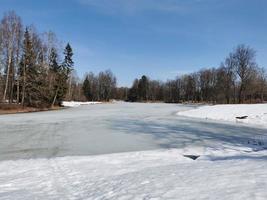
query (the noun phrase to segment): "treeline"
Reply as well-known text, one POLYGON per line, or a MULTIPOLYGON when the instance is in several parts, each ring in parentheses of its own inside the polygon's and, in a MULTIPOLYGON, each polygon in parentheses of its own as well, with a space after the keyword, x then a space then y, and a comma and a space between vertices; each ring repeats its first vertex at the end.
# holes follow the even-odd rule
POLYGON ((4 16, 0 24, 0 102, 9 103, 16 103, 24 106, 39 107, 49 107, 60 103, 65 98, 72 99, 75 92, 77 83, 73 84, 73 66, 74 64, 72 59, 73 53, 70 44, 67 44, 64 51, 54 33, 50 32, 39 34, 33 26, 23 26, 21 18, 14 12, 7 12, 4 16), (61 59, 60 53, 63 52, 63 59, 61 59))
POLYGON ((101 72, 97 75, 95 75, 91 72, 85 76, 82 87, 84 95, 88 101, 110 101, 108 100, 117 98, 116 95, 117 91, 116 84, 116 78, 114 74, 109 70, 105 70, 107 71, 101 72))
POLYGON ((133 102, 155 102, 157 101, 169 103, 177 103, 188 102, 197 103, 201 102, 212 103, 259 103, 267 100, 267 76, 264 68, 258 67, 256 60, 256 54, 254 50, 248 46, 242 45, 237 46, 221 64, 220 67, 206 69, 202 69, 196 72, 179 76, 175 79, 164 82, 156 80, 152 80, 148 77, 144 75, 139 79, 135 79, 131 88, 123 87, 120 88, 116 87, 116 78, 111 71, 100 72, 97 76, 92 73, 87 74, 84 79, 82 89, 87 100, 100 101, 108 101, 111 99, 123 100, 133 102))
POLYGON ((146 76, 142 76, 141 79, 135 79, 132 86, 128 91, 124 89, 119 90, 120 95, 129 101, 135 102, 136 101, 162 101, 170 103, 189 102, 229 103, 248 103, 263 102, 267 100, 267 78, 265 70, 257 65, 255 51, 250 47, 243 45, 239 45, 225 60, 218 68, 203 69, 197 72, 178 77, 174 80, 170 80, 166 82, 151 80, 146 76))

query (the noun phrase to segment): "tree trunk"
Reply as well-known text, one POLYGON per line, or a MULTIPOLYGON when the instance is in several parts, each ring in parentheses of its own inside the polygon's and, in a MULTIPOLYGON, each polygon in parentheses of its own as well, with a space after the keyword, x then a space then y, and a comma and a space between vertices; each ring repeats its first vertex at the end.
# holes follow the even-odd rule
POLYGON ((52 75, 50 75, 49 80, 49 87, 48 87, 50 91, 52 87, 52 75))
POLYGON ((59 88, 57 86, 57 89, 52 103, 51 107, 54 107, 55 102, 57 97, 59 88))
POLYGON ((264 85, 262 85, 261 88, 261 103, 265 102, 264 101, 264 85))
POLYGON ((238 95, 238 102, 240 105, 243 101, 243 84, 241 83, 238 95))
POLYGON ((8 87, 9 81, 10 68, 12 59, 11 55, 11 51, 10 49, 9 54, 8 63, 6 77, 5 87, 4 91, 3 100, 4 102, 6 100, 6 96, 8 87))
POLYGON ((71 98, 71 85, 72 81, 71 83, 72 76, 70 74, 69 83, 69 88, 68 92, 69 100, 73 100, 71 98))
POLYGON ((26 66, 24 63, 23 70, 23 78, 22 93, 22 99, 21 103, 24 108, 25 99, 25 95, 26 85, 26 66))
POLYGON ((230 100, 229 96, 226 97, 227 103, 228 104, 230 104, 230 100))
POLYGON ((13 99, 14 92, 15 78, 15 66, 13 65, 11 65, 11 78, 10 82, 9 95, 10 93, 9 98, 9 102, 13 103, 14 97, 13 99))
POLYGON ((16 70, 17 78, 17 90, 16 99, 16 103, 19 104, 20 96, 20 80, 19 65, 19 54, 20 50, 19 45, 20 47, 19 42, 18 40, 18 45, 16 57, 16 66, 17 72, 16 70))
POLYGON ((13 103, 13 98, 14 84, 14 76, 13 72, 14 68, 12 71, 12 77, 10 87, 10 91, 9 102, 13 103))
POLYGON ((20 83, 19 78, 18 76, 17 85, 17 97, 16 98, 17 104, 19 104, 19 100, 20 88, 20 83))

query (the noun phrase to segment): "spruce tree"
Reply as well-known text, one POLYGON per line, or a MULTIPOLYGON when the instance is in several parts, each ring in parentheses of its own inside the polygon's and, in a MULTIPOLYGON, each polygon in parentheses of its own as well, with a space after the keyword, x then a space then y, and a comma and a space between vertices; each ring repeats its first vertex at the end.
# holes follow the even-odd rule
POLYGON ((73 67, 74 63, 72 59, 73 55, 73 52, 71 47, 69 43, 68 43, 65 48, 64 53, 64 60, 62 64, 62 65, 64 69, 65 70, 66 70, 68 77, 73 70, 73 67))
POLYGON ((87 100, 90 101, 92 100, 92 95, 91 86, 88 76, 86 76, 85 80, 84 80, 82 88, 83 90, 83 92, 87 100))
POLYGON ((49 58, 49 63, 50 71, 56 74, 57 73, 60 71, 60 67, 58 63, 58 56, 57 52, 55 48, 52 48, 51 51, 49 58))
POLYGON ((129 91, 128 98, 127 100, 131 102, 135 102, 139 100, 138 98, 139 94, 138 96, 138 90, 139 80, 137 79, 135 79, 133 83, 133 85, 130 89, 129 91))
POLYGON ((55 48, 53 48, 52 47, 49 61, 50 71, 54 78, 53 82, 52 101, 51 107, 52 107, 56 104, 54 103, 60 103, 64 98, 66 94, 67 90, 67 81, 68 77, 66 68, 63 67, 63 65, 59 65, 58 62, 58 55, 55 48))
POLYGON ((51 51, 49 58, 49 67, 51 74, 52 78, 53 76, 52 86, 53 84, 52 93, 52 102, 51 106, 52 108, 55 104, 58 97, 58 95, 60 87, 60 79, 59 75, 60 71, 60 66, 58 64, 58 56, 55 48, 52 48, 51 51))
POLYGON ((147 101, 148 99, 149 82, 148 78, 145 75, 144 74, 139 81, 138 89, 139 97, 141 101, 147 101))
POLYGON ((66 73, 68 80, 68 98, 70 101, 71 97, 71 74, 73 70, 73 67, 74 63, 72 59, 73 55, 73 52, 71 47, 69 43, 68 43, 65 48, 64 53, 64 60, 62 64, 63 67, 66 73))
POLYGON ((28 28, 26 28, 24 35, 23 48, 23 52, 22 59, 20 67, 20 69, 22 80, 22 100, 21 102, 24 107, 25 102, 25 100, 27 104, 31 104, 32 99, 31 96, 32 92, 31 89, 33 86, 36 73, 36 71, 34 67, 34 53, 31 38, 28 28))

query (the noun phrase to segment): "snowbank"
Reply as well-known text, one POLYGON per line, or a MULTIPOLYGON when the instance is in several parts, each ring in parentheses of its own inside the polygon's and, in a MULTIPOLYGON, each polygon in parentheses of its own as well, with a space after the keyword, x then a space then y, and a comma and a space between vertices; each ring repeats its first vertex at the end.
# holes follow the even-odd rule
POLYGON ((220 105, 208 106, 204 106, 191 110, 179 112, 177 114, 181 116, 191 117, 196 118, 209 119, 223 121, 237 122, 251 124, 256 125, 267 126, 267 104, 243 104, 241 105, 220 105), (236 119, 236 117, 243 117, 246 116, 248 117, 245 119, 236 119))
POLYGON ((84 102, 70 101, 63 101, 62 104, 63 106, 68 107, 77 107, 83 105, 90 105, 99 104, 102 102, 92 102, 94 101, 90 102, 84 102))
POLYGON ((96 156, 78 157, 67 157, 47 159, 40 159, 9 161, 0 162, 0 199, 107 199, 111 200, 128 199, 225 199, 265 199, 267 195, 266 185, 267 175, 265 172, 267 166, 266 157, 266 153, 260 152, 238 154, 236 153, 224 154, 224 157, 214 155, 210 157, 206 156, 200 158, 194 161, 181 155, 179 150, 154 150, 156 151, 137 152, 96 156))

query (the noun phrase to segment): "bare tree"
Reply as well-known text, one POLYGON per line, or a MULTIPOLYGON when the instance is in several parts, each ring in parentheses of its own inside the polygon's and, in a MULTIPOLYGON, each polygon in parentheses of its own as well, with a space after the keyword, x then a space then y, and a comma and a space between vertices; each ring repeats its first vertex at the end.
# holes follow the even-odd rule
POLYGON ((99 100, 104 101, 108 101, 112 98, 116 98, 116 78, 113 73, 109 70, 105 70, 107 71, 101 72, 97 75, 99 76, 95 76, 92 72, 86 75, 82 85, 83 92, 87 100, 94 100, 98 101, 99 100))
POLYGON ((255 75, 257 76, 256 79, 257 88, 260 98, 261 102, 264 102, 264 95, 266 94, 267 82, 267 74, 265 69, 263 68, 259 68, 257 72, 259 72, 255 75))
POLYGON ((222 63, 220 68, 217 69, 217 77, 216 90, 218 91, 219 99, 220 102, 224 102, 225 99, 227 104, 229 104, 231 101, 232 98, 234 102, 235 96, 234 92, 235 84, 235 77, 234 64, 234 60, 232 54, 230 54, 229 57, 226 58, 224 63, 222 63))
POLYGON ((15 55, 15 62, 16 70, 17 80, 16 78, 17 82, 17 89, 16 93, 17 93, 16 101, 19 105, 20 99, 20 72, 19 72, 21 57, 22 52, 23 30, 23 26, 21 25, 16 32, 17 43, 15 55))
POLYGON ((113 96, 112 97, 112 92, 113 90, 116 86, 116 78, 113 73, 109 70, 108 70, 104 72, 100 72, 98 76, 99 86, 99 95, 101 100, 109 101, 113 96))
POLYGON ((211 102, 215 102, 216 100, 217 95, 215 87, 216 83, 216 69, 212 68, 213 69, 205 69, 200 71, 199 73, 200 79, 199 77, 200 83, 201 97, 202 101, 211 102))
MULTIPOLYGON (((3 52, 5 57, 6 67, 5 71, 6 73, 5 80, 5 84, 3 96, 3 99, 5 102, 8 91, 8 89, 10 90, 10 94, 8 95, 12 95, 12 89, 13 91, 15 73, 14 64, 18 67, 18 54, 21 43, 22 23, 20 17, 16 15, 14 11, 11 11, 4 15, 4 17, 1 22, 0 28, 1 36, 2 36, 3 52), (14 55, 16 55, 16 57, 15 61, 12 59, 14 59, 14 55)), ((12 96, 8 98, 12 100, 13 96, 12 96)))
POLYGON ((243 45, 239 45, 233 54, 234 64, 235 70, 239 78, 239 87, 238 98, 238 102, 241 103, 244 101, 244 93, 250 83, 252 75, 253 69, 254 71, 257 65, 255 59, 255 51, 251 48, 247 46, 243 45))
POLYGON ((3 73, 3 67, 4 69, 3 64, 4 66, 3 62, 4 64, 3 53, 3 34, 1 28, 0 30, 0 99, 2 99, 4 82, 3 73))

